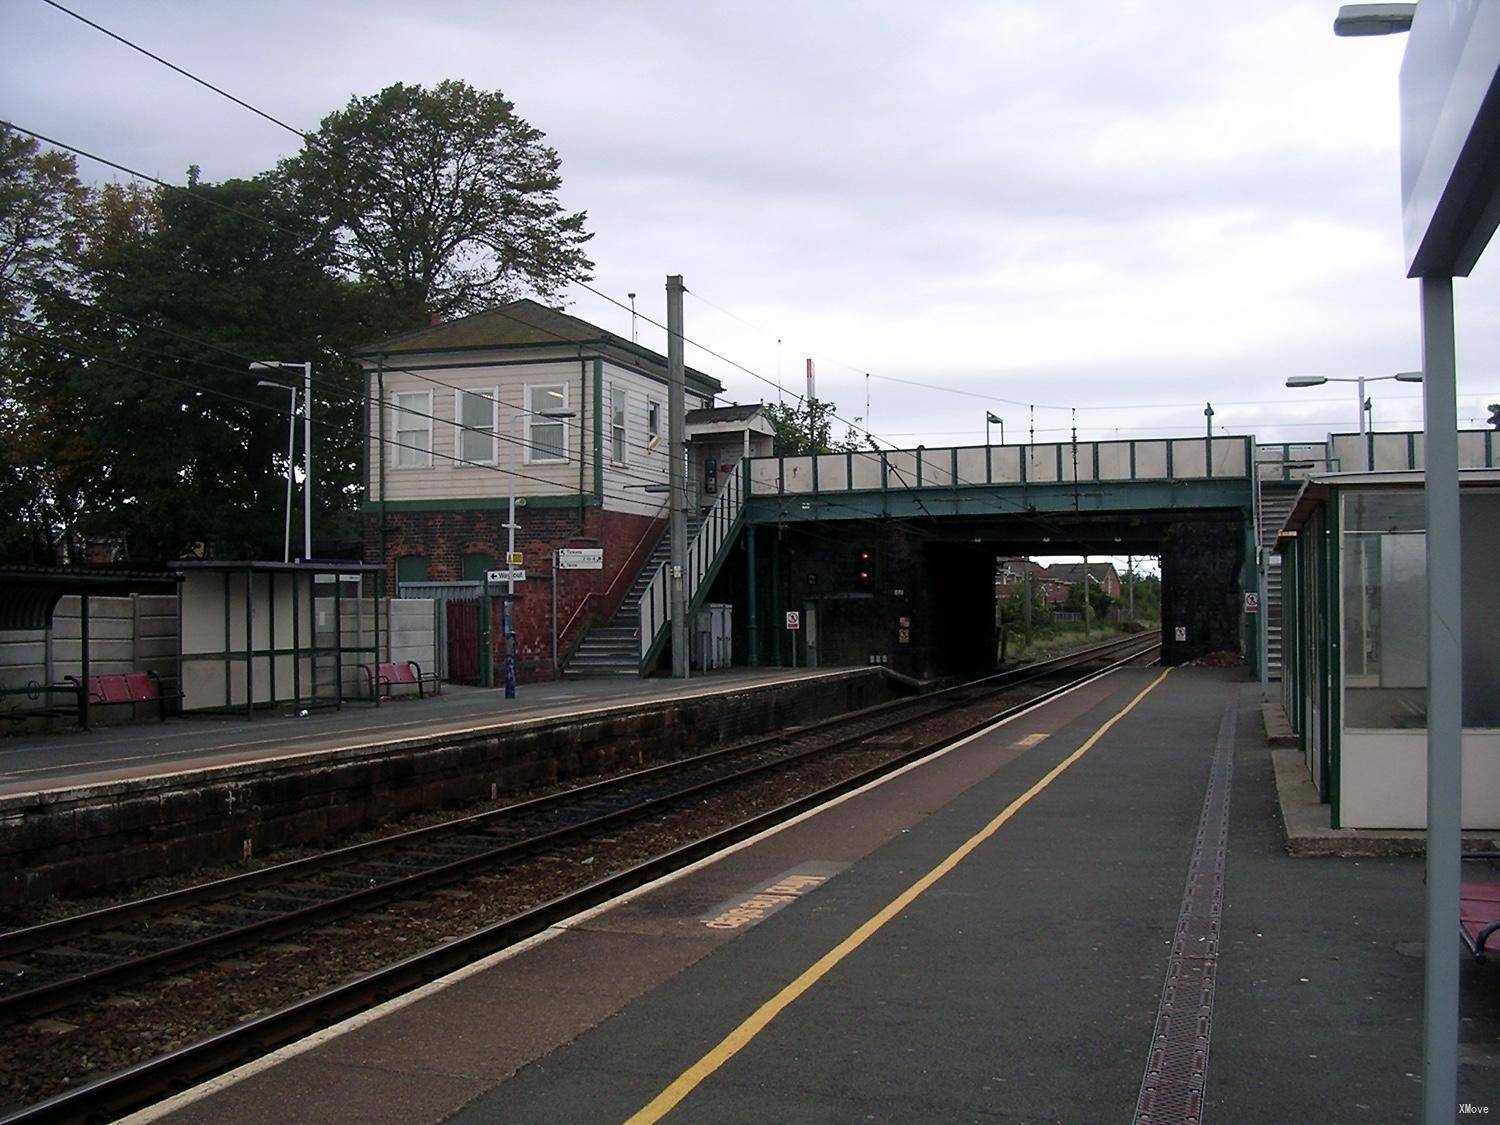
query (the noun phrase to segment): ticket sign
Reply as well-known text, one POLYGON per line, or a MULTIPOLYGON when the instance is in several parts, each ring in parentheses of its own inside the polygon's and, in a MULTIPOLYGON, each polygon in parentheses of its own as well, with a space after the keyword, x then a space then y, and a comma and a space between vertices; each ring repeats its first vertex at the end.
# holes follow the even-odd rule
POLYGON ((557 565, 560 570, 603 570, 603 548, 598 549, 560 549, 557 553, 557 565))
POLYGON ((800 629, 800 611, 787 611, 785 615, 786 623, 786 629, 792 631, 796 631, 800 629))

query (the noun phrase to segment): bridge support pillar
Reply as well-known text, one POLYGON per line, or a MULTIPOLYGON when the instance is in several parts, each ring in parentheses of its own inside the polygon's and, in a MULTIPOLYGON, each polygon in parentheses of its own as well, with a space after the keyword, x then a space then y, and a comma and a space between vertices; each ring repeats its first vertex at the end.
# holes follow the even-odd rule
POLYGON ((748 663, 750 667, 758 667, 760 663, 759 636, 759 610, 757 598, 757 559, 756 526, 748 523, 745 528, 747 590, 746 611, 748 663))

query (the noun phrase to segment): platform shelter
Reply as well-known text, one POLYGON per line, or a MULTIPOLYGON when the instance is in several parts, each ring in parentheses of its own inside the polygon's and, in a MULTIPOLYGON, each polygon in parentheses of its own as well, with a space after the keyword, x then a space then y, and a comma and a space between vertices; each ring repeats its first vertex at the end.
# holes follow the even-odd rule
MULTIPOLYGON (((1283 567, 1286 672, 1282 682, 1283 701, 1321 799, 1331 806, 1332 827, 1376 829, 1425 828, 1426 812, 1428 686, 1427 682, 1426 545, 1422 471, 1406 470, 1313 474, 1303 487, 1277 541, 1283 567)), ((1495 565, 1500 556, 1500 468, 1462 469, 1460 499, 1464 647, 1462 675, 1463 828, 1474 830, 1500 830, 1500 598, 1495 597, 1495 565)))

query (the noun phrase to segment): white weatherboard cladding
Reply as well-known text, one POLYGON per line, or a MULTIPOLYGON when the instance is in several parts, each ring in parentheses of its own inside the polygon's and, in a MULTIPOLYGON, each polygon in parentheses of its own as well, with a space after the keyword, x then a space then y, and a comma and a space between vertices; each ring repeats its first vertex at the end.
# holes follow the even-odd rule
MULTIPOLYGON (((436 366, 409 356, 390 360, 383 370, 386 439, 395 439, 397 394, 418 392, 431 395, 432 456, 430 466, 400 467, 394 445, 384 448, 386 500, 430 502, 469 499, 497 500, 509 497, 514 470, 516 497, 578 496, 580 481, 585 494, 593 496, 595 485, 595 358, 555 360, 497 353, 475 357, 470 365, 436 366), (524 438, 527 387, 560 386, 566 388, 566 410, 575 415, 565 420, 567 461, 527 461, 519 456, 524 438), (457 417, 460 390, 497 399, 494 465, 464 465, 457 417)), ((605 359, 599 398, 605 413, 600 454, 603 463, 604 507, 609 510, 659 516, 665 504, 663 495, 642 487, 668 484, 668 388, 666 383, 605 359), (623 387, 626 401, 626 435, 624 464, 612 464, 610 444, 610 388, 623 387), (657 402, 661 441, 647 451, 649 403, 657 402)), ((381 499, 378 448, 380 425, 376 382, 372 368, 370 420, 372 439, 371 501, 381 499)), ((688 410, 711 404, 706 398, 690 391, 685 397, 688 410)))
MULTIPOLYGON (((610 510, 652 515, 660 514, 666 503, 665 493, 647 491, 647 487, 665 487, 669 484, 668 386, 646 375, 606 360, 603 364, 603 386, 601 400, 605 414, 602 450, 604 469, 604 506, 610 510), (614 387, 624 389, 626 427, 623 464, 613 463, 611 447, 611 391, 614 387), (658 403, 660 439, 649 451, 648 416, 650 402, 658 403)), ((686 410, 696 409, 700 402, 696 395, 686 394, 686 410)))
MULTIPOLYGON (((385 368, 383 389, 388 403, 385 436, 395 437, 395 395, 410 392, 432 392, 432 464, 414 469, 397 466, 397 449, 388 446, 385 455, 385 498, 392 501, 427 501, 466 498, 498 499, 509 495, 511 470, 520 466, 514 489, 518 497, 577 493, 579 482, 579 436, 591 427, 592 401, 579 402, 579 363, 576 359, 566 362, 528 363, 426 370, 413 364, 416 374, 385 368), (568 460, 564 462, 522 464, 519 455, 524 387, 556 384, 568 387, 568 408, 581 416, 567 420, 568 460), (460 431, 456 425, 456 389, 497 398, 497 435, 494 465, 466 465, 453 460, 461 456, 460 431)), ((375 385, 372 378, 372 441, 378 445, 379 425, 375 385)), ((371 499, 380 500, 380 476, 372 455, 371 499)))

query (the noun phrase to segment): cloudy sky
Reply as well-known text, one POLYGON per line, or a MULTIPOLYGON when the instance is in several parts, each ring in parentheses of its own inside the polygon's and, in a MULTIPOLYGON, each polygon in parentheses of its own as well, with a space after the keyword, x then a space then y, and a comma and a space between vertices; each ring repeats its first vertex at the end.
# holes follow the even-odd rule
MULTIPOLYGON (((1399 217, 1397 76, 1404 38, 1337 40, 1330 31, 1336 3, 1268 0, 1252 6, 1187 0, 992 0, 988 3, 605 3, 601 0, 412 3, 254 0, 69 0, 70 7, 289 122, 310 129, 333 107, 397 81, 431 84, 449 76, 505 93, 562 154, 567 206, 588 211, 597 286, 662 321, 665 274, 686 276, 686 335, 761 377, 689 348, 689 362, 722 378, 731 400, 775 399, 777 379, 800 390, 804 356, 817 356, 818 393, 900 446, 982 441, 986 409, 1001 415, 1014 442, 1034 419, 1037 441, 1066 436, 1075 409, 1080 438, 1200 433, 1211 400, 1216 432, 1254 432, 1264 440, 1305 440, 1357 424, 1353 386, 1286 390, 1287 375, 1372 376, 1420 367, 1416 283, 1404 279, 1399 217)), ((36 0, 5 0, 0 52, 0 108, 16 123, 176 182, 196 163, 208 180, 257 173, 294 149, 295 138, 36 0)), ((1485 403, 1500 400, 1500 253, 1458 285, 1461 425, 1483 425, 1485 403)), ((1373 386, 1377 428, 1420 427, 1419 388, 1389 382, 1373 386)), ((629 313, 576 289, 570 312, 627 335, 629 313)), ((641 341, 663 347, 664 334, 642 322, 641 341)))

